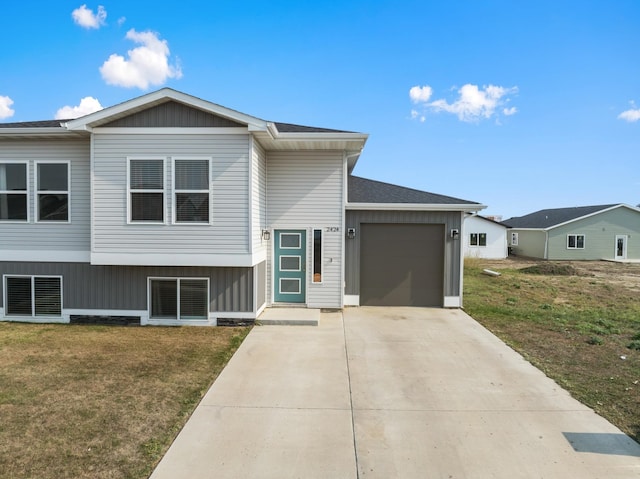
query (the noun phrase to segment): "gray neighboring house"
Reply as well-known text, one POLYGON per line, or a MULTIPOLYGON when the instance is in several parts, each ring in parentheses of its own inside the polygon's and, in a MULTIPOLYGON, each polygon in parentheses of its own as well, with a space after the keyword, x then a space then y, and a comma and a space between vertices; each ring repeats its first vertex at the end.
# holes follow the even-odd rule
POLYGON ((381 304, 457 307, 462 305, 462 242, 460 236, 464 214, 484 208, 480 204, 350 176, 369 136, 360 133, 266 121, 171 89, 165 88, 74 120, 0 124, 0 321, 69 322, 107 317, 155 325, 207 325, 256 319, 265 308, 284 305, 314 308, 341 308, 347 305, 381 304))
POLYGON ((510 251, 517 255, 552 260, 606 260, 629 261, 640 260, 640 209, 624 204, 601 205, 540 210, 525 216, 511 218, 503 222, 509 227, 508 238, 510 251))

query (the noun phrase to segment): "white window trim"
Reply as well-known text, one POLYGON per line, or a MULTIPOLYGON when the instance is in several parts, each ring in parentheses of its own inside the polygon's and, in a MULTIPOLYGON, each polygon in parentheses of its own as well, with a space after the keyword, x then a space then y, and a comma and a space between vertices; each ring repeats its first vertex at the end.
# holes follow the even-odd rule
POLYGON ((3 303, 4 317, 28 319, 57 318, 63 318, 64 305, 63 303, 64 297, 63 275, 35 275, 13 274, 4 274, 2 283, 3 287, 3 303), (35 315, 35 278, 56 278, 60 280, 60 298, 61 312, 59 316, 53 315, 35 315), (8 297, 7 278, 31 278, 31 316, 21 315, 8 315, 8 297))
POLYGON ((280 250, 284 250, 289 249, 298 250, 300 249, 302 245, 301 240, 301 233, 281 232, 279 232, 279 239, 278 243, 279 247, 280 250), (298 246, 282 246, 282 236, 284 235, 297 236, 298 238, 298 246))
POLYGON ((149 320, 173 322, 178 321, 183 322, 190 322, 192 321, 197 322, 208 321, 210 312, 210 278, 206 277, 148 277, 147 280, 148 285, 147 289, 148 303, 147 311, 149 320), (206 305, 207 313, 206 318, 198 319, 188 318, 190 319, 180 319, 180 284, 181 280, 195 280, 206 281, 207 287, 207 296, 206 305), (154 318, 152 315, 152 293, 151 284, 153 280, 163 280, 176 281, 177 318, 154 318))
POLYGON ((584 234, 567 234, 566 245, 567 249, 568 249, 572 250, 577 249, 581 250, 586 248, 586 235, 584 234), (576 237, 575 238, 575 245, 577 245, 573 247, 569 246, 569 237, 571 237, 572 236, 576 237), (582 247, 577 247, 578 241, 578 237, 580 236, 584 237, 583 238, 583 243, 582 247))
POLYGON ((167 224, 167 216, 166 211, 167 205, 166 164, 166 157, 156 156, 148 155, 150 156, 127 156, 127 177, 126 181, 127 187, 126 199, 127 215, 127 224, 138 225, 158 225, 167 224), (130 169, 131 161, 135 161, 137 160, 153 160, 162 161, 162 182, 163 186, 162 190, 156 189, 132 189, 130 183, 130 169), (163 204, 162 209, 163 217, 163 221, 132 221, 131 196, 132 192, 162 193, 163 197, 163 204))
POLYGON ((4 160, 0 160, 0 164, 22 164, 26 165, 26 191, 18 193, 14 191, 8 190, 0 190, 0 194, 25 194, 26 196, 27 220, 0 220, 0 223, 5 224, 23 224, 31 222, 30 207, 31 196, 30 185, 30 166, 28 161, 22 160, 6 160, 2 159, 4 160))
POLYGON ((284 272, 301 272, 302 270, 302 257, 299 255, 280 255, 279 258, 280 264, 278 265, 279 269, 279 271, 284 272), (282 259, 284 258, 294 258, 298 259, 298 268, 296 269, 283 269, 282 266, 282 259))
POLYGON ((213 210, 211 184, 212 186, 212 157, 208 156, 177 156, 171 158, 172 174, 172 191, 171 195, 172 201, 172 224, 181 225, 193 226, 212 225, 212 212, 213 210), (185 190, 176 188, 176 161, 180 161, 183 160, 206 160, 208 163, 208 189, 196 190, 185 190), (209 217, 207 222, 183 222, 177 221, 177 199, 176 197, 178 193, 208 193, 209 213, 209 217))
POLYGON ((514 232, 510 233, 510 245, 513 246, 518 246, 519 238, 519 233, 517 232, 514 232))
POLYGON ((282 295, 297 295, 302 294, 301 288, 302 284, 302 280, 299 278, 286 278, 281 277, 280 279, 279 277, 279 294, 282 295), (295 292, 284 292, 282 289, 282 282, 283 280, 290 281, 296 281, 298 284, 298 290, 295 292))
POLYGON ((320 228, 312 228, 311 241, 312 245, 311 247, 312 251, 311 258, 311 276, 312 284, 319 285, 323 284, 323 280, 325 275, 324 258, 325 257, 324 252, 325 244, 323 230, 320 228), (315 273, 315 238, 315 234, 316 230, 320 232, 321 245, 320 249, 321 279, 320 281, 314 281, 315 273))
POLYGON ((71 224, 71 162, 67 160, 36 160, 34 163, 34 205, 35 223, 56 224, 71 224), (67 164, 67 191, 59 190, 48 190, 41 193, 38 187, 38 178, 39 172, 38 166, 41 164, 67 164), (39 220, 39 194, 50 194, 54 195, 61 194, 67 194, 67 208, 68 208, 66 221, 51 220, 39 220))

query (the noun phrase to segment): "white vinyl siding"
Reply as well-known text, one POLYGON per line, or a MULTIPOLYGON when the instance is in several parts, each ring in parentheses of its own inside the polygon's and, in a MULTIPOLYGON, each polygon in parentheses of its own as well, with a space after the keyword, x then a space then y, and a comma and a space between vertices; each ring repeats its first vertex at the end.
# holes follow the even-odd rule
MULTIPOLYGON (((247 254, 249 250, 249 196, 248 192, 249 154, 249 135, 151 134, 127 134, 101 133, 97 131, 94 135, 94 222, 93 253, 114 255, 114 261, 118 261, 117 255, 121 253, 138 254, 182 255, 198 257, 199 264, 208 264, 207 254, 247 254), (149 157, 176 158, 211 157, 211 224, 161 224, 127 224, 126 197, 127 174, 126 157, 149 157)), ((170 161, 165 161, 166 189, 171 192, 174 187, 170 161)), ((166 207, 166 218, 173 218, 174 212, 173 202, 169 201, 166 207)))
MULTIPOLYGON (((267 153, 267 222, 272 229, 305 229, 307 233, 307 293, 306 304, 310 307, 341 307, 342 287, 341 275, 343 206, 343 155, 341 151, 289 152, 272 151, 267 153), (323 246, 322 271, 322 283, 314 283, 312 277, 313 239, 313 229, 321 229, 323 246)), ((267 277, 272 277, 270 268, 267 277)), ((270 290, 267 297, 273 297, 270 290)))
POLYGON ((31 260, 60 261, 68 260, 70 255, 77 260, 87 261, 89 257, 90 243, 90 141, 84 138, 76 140, 62 139, 41 139, 2 140, 0 151, 0 162, 20 162, 28 165, 28 222, 1 222, 2 232, 0 236, 0 259, 5 261, 17 258, 31 258, 31 260), (55 162, 68 164, 69 180, 69 213, 70 223, 66 221, 56 221, 36 222, 36 164, 42 164, 46 162, 55 162))
POLYGON ((267 227, 266 214, 266 155, 263 149, 258 143, 254 141, 252 155, 252 178, 251 182, 252 194, 252 242, 254 252, 266 249, 266 243, 262 238, 262 230, 267 227))

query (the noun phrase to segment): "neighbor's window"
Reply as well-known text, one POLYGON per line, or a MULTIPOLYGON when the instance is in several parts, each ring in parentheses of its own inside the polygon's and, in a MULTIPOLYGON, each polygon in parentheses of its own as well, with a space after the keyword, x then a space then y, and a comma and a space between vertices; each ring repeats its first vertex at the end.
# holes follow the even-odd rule
POLYGON ((486 233, 471 233, 470 236, 470 245, 473 246, 486 246, 487 244, 487 237, 486 233))
POLYGON ((198 320, 208 320, 209 290, 209 284, 208 279, 162 278, 160 279, 150 279, 150 296, 151 300, 150 309, 150 318, 155 319, 198 320))
POLYGON ((210 203, 210 159, 175 159, 174 164, 174 221, 177 223, 210 223, 210 211, 209 207, 210 203))
POLYGON ((5 276, 6 308, 5 314, 8 316, 54 316, 59 317, 62 313, 62 277, 27 276, 5 276))
POLYGON ((570 249, 584 249, 585 240, 585 236, 581 234, 569 234, 571 235, 567 235, 567 248, 570 249))
POLYGON ((322 283, 322 230, 318 229, 314 229, 313 232, 313 283, 322 283))
POLYGON ((28 221, 28 214, 27 163, 0 163, 0 221, 28 221))
POLYGON ((36 215, 37 221, 58 221, 69 222, 69 163, 60 163, 38 162, 36 165, 36 215))
POLYGON ((129 201, 129 220, 132 222, 164 222, 164 160, 160 159, 129 159, 129 175, 128 179, 129 201))

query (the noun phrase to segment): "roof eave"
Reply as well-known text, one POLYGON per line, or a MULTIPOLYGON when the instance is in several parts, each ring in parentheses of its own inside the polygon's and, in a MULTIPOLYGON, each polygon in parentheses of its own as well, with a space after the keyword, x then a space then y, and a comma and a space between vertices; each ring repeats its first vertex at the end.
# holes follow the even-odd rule
POLYGON ((41 137, 45 136, 49 137, 66 136, 72 136, 76 137, 77 133, 70 131, 63 127, 38 127, 16 128, 3 128, 0 124, 0 136, 7 137, 21 137, 25 136, 36 137, 41 137))
POLYGON ((398 203, 363 203, 349 202, 344 206, 349 210, 384 210, 388 211, 392 210, 405 211, 451 211, 474 212, 487 208, 487 205, 477 204, 448 204, 398 203))

